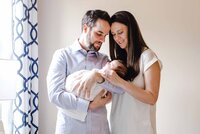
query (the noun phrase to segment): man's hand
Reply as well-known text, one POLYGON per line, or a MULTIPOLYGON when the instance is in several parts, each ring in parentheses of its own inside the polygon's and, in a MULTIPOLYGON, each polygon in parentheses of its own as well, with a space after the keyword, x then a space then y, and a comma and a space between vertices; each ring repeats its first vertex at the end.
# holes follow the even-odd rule
POLYGON ((82 75, 81 74, 75 82, 74 80, 74 84, 75 84, 73 88, 76 89, 77 89, 77 91, 76 95, 78 96, 82 95, 80 96, 84 98, 87 97, 89 98, 90 96, 90 92, 92 88, 96 83, 97 82, 101 82, 103 78, 101 76, 98 72, 98 71, 94 69, 90 71, 86 74, 82 75))
POLYGON ((91 70, 93 71, 89 71, 87 74, 81 75, 79 76, 78 79, 75 80, 74 83, 73 89, 76 89, 77 93, 76 94, 79 98, 80 96, 84 98, 85 98, 87 94, 88 99, 90 96, 90 91, 92 87, 96 84, 95 75, 96 71, 95 70, 91 70))
POLYGON ((94 98, 94 99, 91 103, 90 101, 89 108, 90 110, 94 110, 103 106, 104 106, 111 101, 112 97, 112 94, 110 92, 103 90, 94 98))

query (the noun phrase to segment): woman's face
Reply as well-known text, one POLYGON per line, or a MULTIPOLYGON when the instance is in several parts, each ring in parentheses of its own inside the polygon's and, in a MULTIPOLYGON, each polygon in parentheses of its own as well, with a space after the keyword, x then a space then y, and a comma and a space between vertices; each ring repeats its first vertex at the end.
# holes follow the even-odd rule
POLYGON ((123 24, 118 22, 114 22, 113 24, 112 22, 111 29, 111 33, 113 37, 113 38, 118 45, 123 49, 127 49, 128 45, 128 28, 127 26, 123 24))

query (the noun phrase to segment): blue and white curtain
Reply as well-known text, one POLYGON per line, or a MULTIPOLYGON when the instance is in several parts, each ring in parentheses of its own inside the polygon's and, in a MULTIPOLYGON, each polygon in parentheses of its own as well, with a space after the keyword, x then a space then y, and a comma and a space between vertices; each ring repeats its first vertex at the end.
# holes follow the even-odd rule
POLYGON ((37 0, 13 0, 13 5, 12 3, 13 11, 13 49, 15 58, 19 61, 18 76, 17 93, 16 98, 14 104, 13 113, 14 123, 13 134, 38 134, 38 77, 38 32, 37 9, 37 0))

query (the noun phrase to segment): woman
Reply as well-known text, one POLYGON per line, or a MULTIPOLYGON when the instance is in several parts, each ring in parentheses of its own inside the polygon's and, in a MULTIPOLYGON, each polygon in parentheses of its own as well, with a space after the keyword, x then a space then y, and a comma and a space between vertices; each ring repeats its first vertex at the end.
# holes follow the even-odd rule
POLYGON ((158 98, 160 82, 160 77, 161 65, 159 60, 153 51, 148 47, 144 41, 137 22, 134 17, 130 12, 124 11, 119 11, 114 14, 111 18, 110 44, 110 54, 111 60, 120 59, 126 62, 128 68, 131 75, 131 81, 126 81, 119 77, 114 71, 110 71, 103 74, 104 78, 109 81, 113 84, 120 87, 125 90, 125 93, 121 95, 117 94, 113 94, 110 120, 111 126, 111 134, 156 134, 156 102, 158 98))

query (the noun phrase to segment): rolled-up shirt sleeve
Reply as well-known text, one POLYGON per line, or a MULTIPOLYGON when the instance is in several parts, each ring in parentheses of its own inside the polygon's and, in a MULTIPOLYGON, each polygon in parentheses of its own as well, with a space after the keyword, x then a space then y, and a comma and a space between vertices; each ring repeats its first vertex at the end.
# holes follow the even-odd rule
POLYGON ((65 83, 67 67, 67 63, 66 56, 64 52, 64 50, 57 50, 54 54, 48 71, 47 78, 47 83, 48 95, 50 102, 61 108, 66 109, 77 110, 83 112, 87 112, 88 107, 89 105, 89 101, 79 98, 78 98, 74 95, 72 93, 66 92, 65 87, 65 83))

